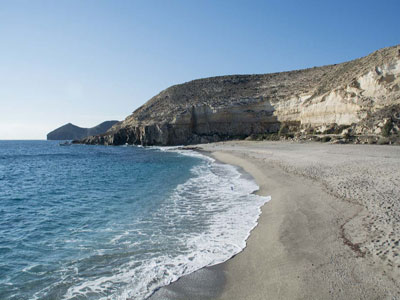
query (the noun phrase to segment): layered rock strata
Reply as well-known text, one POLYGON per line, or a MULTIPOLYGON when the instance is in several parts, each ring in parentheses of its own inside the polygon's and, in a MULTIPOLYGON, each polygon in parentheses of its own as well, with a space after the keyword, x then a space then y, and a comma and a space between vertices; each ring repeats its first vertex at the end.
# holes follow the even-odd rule
POLYGON ((344 63, 295 71, 258 75, 240 75, 224 76, 201 79, 169 87, 151 99, 135 111, 122 122, 117 124, 104 134, 85 138, 79 143, 113 145, 130 144, 153 145, 174 145, 202 143, 280 133, 284 128, 291 138, 313 133, 328 134, 335 128, 345 135, 360 136, 389 136, 398 134, 400 123, 400 45, 379 50, 365 57, 344 63))

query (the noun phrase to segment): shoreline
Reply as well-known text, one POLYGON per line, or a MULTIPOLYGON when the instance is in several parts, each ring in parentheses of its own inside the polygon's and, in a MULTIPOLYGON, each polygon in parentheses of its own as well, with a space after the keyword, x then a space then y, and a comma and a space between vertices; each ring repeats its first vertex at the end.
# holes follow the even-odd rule
MULTIPOLYGON (((334 231, 328 230, 316 235, 314 231, 321 231, 323 220, 313 215, 311 208, 305 211, 303 207, 290 202, 296 198, 301 198, 318 202, 318 197, 329 197, 324 194, 323 188, 301 178, 287 174, 278 168, 272 168, 267 171, 263 170, 255 164, 259 162, 228 152, 214 152, 212 156, 225 163, 233 164, 242 168, 253 176, 260 187, 259 194, 263 195, 269 192, 273 201, 263 207, 258 226, 252 232, 246 248, 234 258, 225 262, 224 268, 227 280, 221 294, 217 299, 300 299, 305 298, 326 299, 331 295, 321 292, 321 282, 316 284, 317 276, 313 275, 311 280, 306 278, 315 266, 322 265, 317 256, 321 253, 313 253, 318 243, 313 236, 321 236, 331 238, 336 235, 334 231), (260 267, 261 261, 265 265, 265 269, 260 267), (314 226, 310 231, 309 225, 314 226), (309 281, 306 285, 303 280, 309 281)), ((353 207, 346 207, 346 211, 352 211, 353 207)), ((325 292, 330 288, 326 287, 325 292)))
MULTIPOLYGON (((253 177, 259 186, 260 195, 271 195, 272 199, 262 207, 262 213, 258 220, 258 224, 251 232, 244 250, 222 264, 215 266, 222 281, 217 286, 219 292, 210 298, 200 296, 192 299, 362 299, 381 298, 400 299, 399 274, 397 269, 388 267, 366 249, 366 235, 362 223, 370 214, 369 208, 350 197, 339 197, 332 186, 320 180, 312 172, 318 173, 322 170, 313 170, 312 161, 318 162, 318 154, 329 162, 352 159, 360 149, 370 155, 383 150, 400 166, 400 155, 385 147, 377 149, 365 145, 345 148, 347 145, 326 145, 259 142, 225 142, 198 146, 221 162, 238 166, 253 177), (299 159, 307 167, 302 169, 296 165, 299 159), (301 174, 305 170, 312 175, 301 174)), ((173 285, 178 286, 185 281, 187 285, 196 286, 195 278, 186 280, 183 277, 171 285, 159 290, 166 290, 173 285)), ((353 189, 358 192, 362 187, 353 184, 353 189)), ((179 298, 149 298, 153 299, 181 299, 179 298)), ((378 161, 384 159, 377 156, 378 161)))
MULTIPOLYGON (((244 251, 247 247, 247 242, 253 232, 257 226, 262 213, 262 207, 272 200, 268 200, 264 205, 260 207, 261 212, 257 220, 256 226, 250 230, 248 237, 246 239, 246 247, 242 249, 239 253, 235 254, 224 262, 209 266, 203 267, 189 274, 184 275, 177 280, 159 288, 149 297, 145 299, 149 300, 208 300, 217 299, 221 294, 226 283, 226 279, 224 267, 225 263, 244 251)), ((259 189, 252 193, 261 196, 269 196, 269 195, 260 194, 260 185, 259 184, 252 174, 244 170, 241 166, 224 162, 215 157, 212 152, 202 149, 199 147, 186 147, 179 150, 190 150, 213 159, 219 164, 227 164, 235 166, 242 176, 248 177, 256 182, 259 187, 259 189)))

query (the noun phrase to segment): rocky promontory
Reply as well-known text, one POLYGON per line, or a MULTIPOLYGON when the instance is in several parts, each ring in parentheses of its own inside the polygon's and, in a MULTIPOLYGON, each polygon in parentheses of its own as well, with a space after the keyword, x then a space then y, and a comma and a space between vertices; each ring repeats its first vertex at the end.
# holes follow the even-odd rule
POLYGON ((235 139, 292 139, 297 140, 308 139, 328 141, 364 143, 398 143, 400 120, 400 45, 379 50, 365 57, 344 63, 287 72, 257 75, 241 75, 221 76, 195 80, 170 87, 155 96, 120 123, 115 125, 105 133, 88 137, 75 142, 79 143, 113 145, 130 144, 153 145, 176 145, 193 144, 235 139))
POLYGON ((114 125, 118 123, 118 121, 113 120, 111 121, 106 121, 101 123, 94 127, 90 128, 82 128, 70 123, 64 125, 54 130, 47 134, 47 140, 69 140, 82 139, 86 137, 91 136, 102 134, 106 132, 114 125))

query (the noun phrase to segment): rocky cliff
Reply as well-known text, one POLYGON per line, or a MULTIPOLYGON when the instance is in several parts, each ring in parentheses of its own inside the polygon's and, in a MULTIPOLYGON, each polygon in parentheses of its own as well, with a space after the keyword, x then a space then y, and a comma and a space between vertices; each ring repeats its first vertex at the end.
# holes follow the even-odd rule
POLYGON ((58 128, 47 134, 47 140, 67 140, 82 139, 86 137, 96 135, 103 134, 106 132, 114 125, 119 121, 106 121, 94 127, 90 128, 82 128, 70 123, 69 123, 58 128))
POLYGON ((119 145, 123 144, 164 145, 193 144, 240 138, 258 138, 279 137, 296 139, 309 138, 321 138, 317 135, 332 137, 337 134, 341 140, 361 142, 371 138, 374 143, 384 136, 389 143, 399 133, 400 117, 400 45, 379 50, 365 57, 344 63, 288 72, 257 75, 238 75, 214 77, 196 80, 170 87, 161 92, 135 111, 122 122, 117 124, 104 134, 86 138, 78 142, 92 144, 119 145))

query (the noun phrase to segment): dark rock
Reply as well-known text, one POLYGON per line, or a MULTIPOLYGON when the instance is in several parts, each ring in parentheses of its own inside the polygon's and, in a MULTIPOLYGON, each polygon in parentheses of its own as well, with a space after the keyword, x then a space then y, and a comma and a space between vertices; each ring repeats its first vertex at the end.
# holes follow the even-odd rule
POLYGON ((75 125, 69 123, 58 128, 47 134, 47 140, 72 140, 81 139, 90 136, 103 134, 119 121, 106 121, 96 126, 91 128, 82 128, 75 125))

